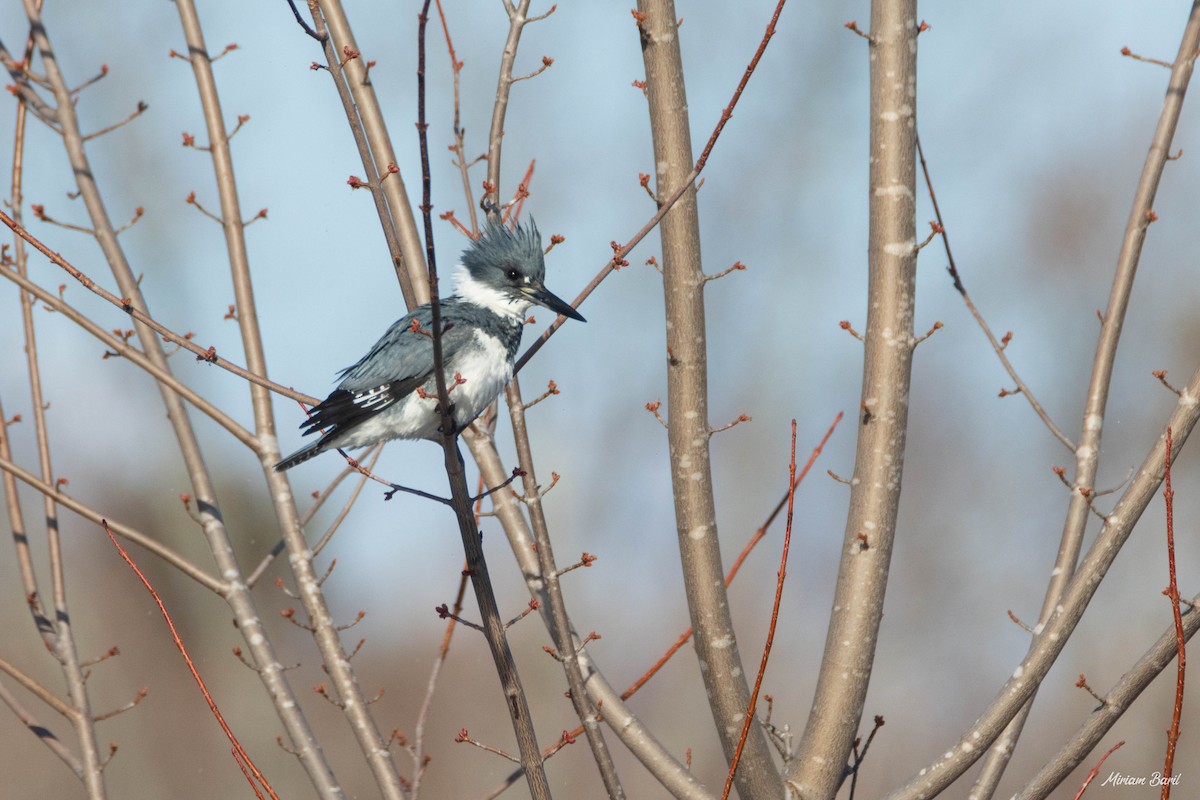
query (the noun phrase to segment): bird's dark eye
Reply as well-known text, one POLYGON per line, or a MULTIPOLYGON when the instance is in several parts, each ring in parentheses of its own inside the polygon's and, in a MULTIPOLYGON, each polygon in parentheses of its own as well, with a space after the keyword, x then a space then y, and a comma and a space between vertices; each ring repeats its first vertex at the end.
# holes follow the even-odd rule
POLYGON ((515 281, 519 279, 520 273, 515 268, 511 268, 506 271, 506 277, 510 280, 515 281))

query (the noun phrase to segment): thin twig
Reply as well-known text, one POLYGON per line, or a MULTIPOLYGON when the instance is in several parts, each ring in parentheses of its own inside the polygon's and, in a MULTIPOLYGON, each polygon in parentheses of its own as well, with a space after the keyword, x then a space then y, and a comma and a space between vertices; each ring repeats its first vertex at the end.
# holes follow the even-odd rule
MULTIPOLYGON (((410 748, 414 763, 415 771, 412 781, 412 796, 418 796, 421 780, 428 762, 424 757, 424 734, 435 690, 441 670, 447 659, 458 617, 461 613, 468 580, 468 571, 465 567, 460 572, 459 581, 452 610, 449 615, 442 641, 430 672, 421 706, 414 728, 414 740, 410 748)), ((479 509, 477 505, 476 516, 477 521, 479 509)), ((484 483, 480 475, 480 484, 484 483)))
POLYGON ((6 659, 0 658, 0 671, 7 675, 40 700, 68 720, 73 719, 76 714, 76 710, 59 698, 46 687, 6 659))
POLYGON ((105 520, 101 525, 121 557, 132 570, 151 595, 168 627, 174 642, 216 720, 236 751, 238 759, 251 771, 258 782, 268 793, 273 800, 280 800, 266 778, 258 769, 240 744, 236 736, 227 724, 198 671, 161 598, 151 583, 115 537, 105 520))
POLYGON ((1179 735, 1184 695, 1186 664, 1186 643, 1181 616, 1180 597, 1177 580, 1174 533, 1173 502, 1174 496, 1171 471, 1173 438, 1172 429, 1168 426, 1165 439, 1164 470, 1165 481, 1164 496, 1166 511, 1166 531, 1169 572, 1169 584, 1165 593, 1171 602, 1177 643, 1177 678, 1172 720, 1168 733, 1161 794, 1161 800, 1169 800, 1172 785, 1173 765, 1179 735))
POLYGON ((190 338, 172 331, 132 304, 128 298, 120 298, 102 287, 59 254, 53 251, 24 227, 7 214, 0 210, 0 221, 49 259, 52 263, 66 271, 86 288, 126 313, 132 318, 148 327, 165 340, 176 344, 197 356, 197 360, 210 363, 283 396, 311 405, 318 403, 318 399, 281 385, 253 373, 217 355, 214 347, 205 348, 192 342, 190 338))
POLYGON ((851 780, 848 800, 855 800, 858 779, 861 767, 876 735, 885 723, 883 716, 878 715, 874 716, 874 724, 860 751, 857 740, 853 749, 853 763, 851 767, 851 780))
MULTIPOLYGON (((719 119, 692 170, 669 197, 665 200, 647 223, 627 242, 614 250, 613 256, 600 269, 596 275, 570 304, 577 309, 599 285, 659 223, 694 183, 704 168, 713 149, 750 79, 775 32, 777 22, 786 0, 779 0, 758 47, 750 61, 729 102, 722 112, 719 119)), ((549 328, 543 332, 517 360, 514 372, 518 372, 564 323, 565 317, 559 316, 549 328)))
POLYGON ((119 121, 94 132, 83 136, 83 140, 86 141, 100 137, 128 124, 148 110, 149 106, 145 102, 139 101, 134 111, 127 117, 119 121))
POLYGON ((1125 744, 1124 739, 1109 749, 1089 772, 1078 791, 1074 796, 1074 800, 1080 800, 1093 779, 1097 776, 1101 767, 1107 758, 1114 752, 1125 744))
POLYGON ((915 135, 918 156, 938 225, 941 229, 942 240, 949 264, 947 268, 955 287, 972 315, 984 333, 1006 371, 1017 386, 1017 391, 1027 399, 1034 411, 1046 426, 1053 436, 1072 452, 1076 449, 1075 445, 1053 421, 1027 385, 1021 378, 1005 354, 1005 344, 999 341, 982 315, 971 299, 964 286, 952 255, 944 220, 941 213, 919 137, 915 135))
POLYGON ((721 797, 724 800, 728 798, 751 726, 754 721, 758 698, 770 655, 780 610, 788 556, 793 525, 793 516, 796 481, 796 438, 797 424, 794 418, 791 423, 791 440, 789 470, 789 482, 786 524, 775 595, 766 641, 764 645, 762 657, 736 749, 730 765, 721 797))
POLYGON ((436 5, 446 41, 448 53, 450 58, 453 81, 453 118, 452 127, 454 138, 453 151, 455 155, 454 164, 459 170, 470 220, 469 234, 477 236, 479 229, 477 215, 468 171, 473 162, 468 163, 465 156, 465 132, 461 126, 460 105, 460 78, 463 62, 458 61, 441 0, 436 0, 436 5))

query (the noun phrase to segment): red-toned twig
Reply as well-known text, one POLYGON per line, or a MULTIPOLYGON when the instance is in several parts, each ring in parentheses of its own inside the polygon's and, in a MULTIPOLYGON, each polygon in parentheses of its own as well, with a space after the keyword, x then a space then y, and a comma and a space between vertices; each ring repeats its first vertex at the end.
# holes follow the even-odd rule
POLYGON ((747 738, 750 728, 754 721, 758 697, 771 651, 780 609, 793 524, 793 515, 796 484, 796 419, 791 421, 791 441, 789 471, 789 484, 787 502, 787 519, 773 607, 766 642, 764 646, 762 657, 736 749, 731 762, 721 797, 724 800, 728 798, 747 738))
POLYGON ((743 271, 747 269, 746 265, 739 261, 736 261, 733 265, 728 268, 717 273, 702 276, 705 283, 716 280, 726 276, 736 271, 743 271))
POLYGON ((1096 692, 1089 684, 1084 673, 1080 673, 1078 681, 1074 684, 1076 688, 1082 689, 1095 699, 1101 706, 1106 705, 1105 699, 1096 692))
POLYGON ((531 160, 526 172, 514 194, 513 200, 509 203, 501 220, 515 229, 525 202, 529 195, 529 188, 535 168, 536 160, 531 160))
POLYGON ((183 641, 175 626, 171 617, 158 593, 109 528, 107 521, 102 520, 101 525, 121 557, 126 562, 149 592, 157 605, 169 629, 175 644, 185 661, 206 702, 220 726, 230 740, 237 758, 247 767, 273 800, 280 800, 266 778, 258 769, 242 747, 223 717, 191 658, 183 641))
POLYGON ((1080 799, 1093 779, 1098 775, 1099 770, 1108 756, 1125 744, 1124 740, 1119 742, 1108 750, 1091 770, 1078 791, 1074 797, 1074 800, 1080 800, 1080 799))
MULTIPOLYGON (((626 244, 615 249, 612 258, 606 262, 589 284, 583 289, 570 305, 577 308, 624 259, 642 239, 652 231, 697 179, 704 168, 713 149, 769 43, 774 34, 778 20, 786 0, 779 0, 758 47, 715 127, 690 174, 660 206, 654 215, 626 244)), ((514 368, 514 374, 518 373, 529 360, 561 326, 565 318, 560 316, 528 349, 517 361, 514 368)))
POLYGON ((1181 396, 1180 390, 1167 381, 1168 372, 1165 370, 1154 370, 1151 374, 1162 383, 1162 385, 1177 396, 1181 396))
POLYGON ((560 392, 555 381, 551 380, 548 383, 547 390, 537 397, 530 401, 524 403, 524 409, 527 411, 542 401, 553 395, 558 395, 560 392))
MULTIPOLYGON (((107 76, 109 69, 108 64, 102 64, 97 74, 77 86, 73 89, 69 89, 69 95, 74 96, 79 94, 86 88, 98 82, 107 76)), ((28 57, 24 63, 28 63, 28 57)))
POLYGON ((242 761, 236 749, 231 749, 231 753, 238 765, 243 775, 247 781, 258 800, 264 800, 264 797, 249 771, 246 764, 242 761))
POLYGON ((844 28, 867 40, 870 44, 874 45, 875 41, 871 35, 858 28, 856 21, 849 21, 843 25, 844 28))
POLYGON ((135 209, 134 216, 127 223, 116 230, 116 233, 119 235, 129 229, 141 219, 145 212, 145 208, 140 206, 135 209))
POLYGON ((865 341, 863 335, 854 329, 851 323, 847 320, 839 321, 839 327, 847 332, 856 339, 861 342, 865 341))
MULTIPOLYGON (((224 226, 224 219, 209 211, 197 200, 195 191, 191 191, 185 199, 185 203, 193 206, 203 215, 220 225, 224 226)), ((196 149, 207 151, 212 149, 208 147, 197 147, 196 149)))
POLYGON ((551 66, 555 60, 548 56, 543 56, 541 66, 529 73, 522 75, 513 77, 510 82, 514 83, 530 79, 539 75, 551 66))
POLYGON ((717 428, 710 428, 710 434, 720 433, 730 429, 740 423, 751 421, 751 417, 743 413, 730 422, 717 428))
POLYGON ((1180 725, 1184 695, 1186 663, 1186 640, 1182 623, 1179 591, 1177 582, 1173 519, 1173 492, 1171 475, 1173 436, 1172 428, 1168 426, 1166 431, 1164 464, 1165 486, 1163 494, 1166 508, 1166 530, 1169 571, 1169 586, 1164 593, 1171 600, 1177 644, 1177 680, 1172 722, 1168 734, 1161 794, 1162 800, 1168 800, 1171 792, 1174 758, 1180 733, 1180 725))
POLYGON ((1121 55, 1141 62, 1151 64, 1170 69, 1173 67, 1173 64, 1162 60, 1141 56, 1133 52, 1127 47, 1122 47, 1121 51, 1121 55))
POLYGON ((655 418, 663 428, 667 428, 667 422, 661 415, 659 411, 661 407, 661 401, 653 401, 645 404, 646 410, 653 414, 655 418))

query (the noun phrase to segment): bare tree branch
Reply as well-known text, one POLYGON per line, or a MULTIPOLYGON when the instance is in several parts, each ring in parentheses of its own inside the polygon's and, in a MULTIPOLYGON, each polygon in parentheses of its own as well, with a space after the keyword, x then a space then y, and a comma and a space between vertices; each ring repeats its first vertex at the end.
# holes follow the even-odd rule
MULTIPOLYGON (((1099 532, 1061 598, 1060 605, 1045 623, 1031 650, 969 730, 938 759, 924 768, 887 796, 887 800, 915 800, 941 792, 960 776, 992 746, 1033 695, 1071 636, 1106 573, 1162 482, 1165 451, 1164 437, 1160 435, 1099 532)), ((1177 457, 1200 416, 1200 370, 1196 370, 1166 424, 1174 432, 1175 444, 1173 455, 1177 457)))
MULTIPOLYGON (((364 130, 363 122, 347 82, 347 73, 328 33, 323 15, 314 7, 313 21, 319 33, 313 35, 321 45, 328 69, 343 107, 366 177, 365 185, 371 192, 381 227, 406 304, 410 309, 419 303, 413 286, 415 280, 408 270, 396 223, 397 219, 390 210, 388 196, 385 192, 384 179, 391 176, 390 168, 395 162, 386 162, 383 166, 377 165, 364 130)), ((307 33, 311 30, 297 14, 297 18, 305 28, 307 33)), ((411 208, 400 213, 411 217, 411 208)), ((352 183, 353 188, 360 188, 361 183, 352 183)), ((419 241, 415 252, 420 257, 419 241)), ((398 167, 394 177, 399 180, 398 167)), ((423 285, 424 277, 417 282, 423 285)))
MULTIPOLYGON (((696 652, 715 724, 727 761, 732 762, 738 747, 739 734, 751 697, 740 656, 725 586, 717 527, 709 448, 707 344, 698 210, 694 189, 689 189, 661 222, 667 353, 668 435, 677 535, 696 652)), ((693 162, 677 17, 673 0, 638 0, 640 29, 659 194, 665 196, 687 181, 693 162)), ((735 781, 741 798, 778 798, 784 793, 763 728, 754 726, 746 742, 735 781)))
POLYGON ((1004 368, 1017 387, 1017 392, 1023 395, 1054 437, 1066 447, 1074 453, 1076 446, 1053 421, 1028 386, 1021 378, 1004 352, 1012 333, 1007 334, 1003 340, 997 340, 986 320, 973 302, 962 281, 953 257, 949 243, 948 236, 919 136, 914 135, 916 145, 922 171, 941 233, 944 248, 949 264, 947 269, 953 280, 955 289, 960 293, 968 309, 984 333, 1004 368))
MULTIPOLYGON (((106 796, 103 768, 85 671, 80 662, 75 639, 75 622, 68 604, 64 555, 57 507, 52 494, 42 494, 42 500, 52 593, 53 617, 45 616, 41 609, 41 593, 34 586, 33 595, 39 602, 31 607, 44 640, 60 666, 72 712, 68 718, 73 726, 82 757, 82 781, 90 799, 106 796), (53 635, 44 629, 43 621, 48 622, 53 635)), ((20 295, 27 367, 38 449, 39 473, 44 483, 55 484, 53 472, 31 298, 23 291, 20 295)), ((26 104, 21 102, 14 147, 14 167, 12 179, 12 206, 14 214, 21 214, 25 115, 26 104)), ((40 2, 26 0, 25 5, 34 41, 48 71, 56 65, 52 57, 47 58, 47 41, 40 27, 40 2)), ((24 248, 20 248, 17 257, 17 270, 21 277, 28 277, 24 248)), ((59 105, 64 102, 64 95, 56 92, 59 105)), ((10 498, 10 503, 17 503, 15 492, 10 498)))
MULTIPOLYGON (((91 278, 53 250, 10 216, 0 210, 0 221, 41 252, 53 263, 66 271, 86 288, 127 313, 136 324, 145 327, 154 347, 147 349, 143 343, 143 352, 160 371, 168 371, 164 355, 161 365, 154 353, 163 351, 152 334, 156 334, 195 354, 197 359, 220 367, 248 381, 264 386, 277 393, 306 404, 314 404, 318 402, 316 398, 275 383, 264 377, 249 371, 217 355, 213 347, 206 349, 192 342, 189 337, 172 331, 153 319, 148 312, 134 303, 134 297, 142 297, 136 279, 130 278, 137 295, 129 294, 119 297, 100 286, 91 278)), ((167 380, 159 384, 165 390, 174 390, 174 385, 167 380)), ((5 275, 15 282, 15 278, 5 275)))
POLYGON ((488 217, 498 211, 500 202, 501 154, 503 144, 504 122, 512 86, 514 82, 513 73, 517 50, 524 27, 529 21, 527 17, 531 0, 519 0, 519 4, 514 7, 510 0, 504 0, 510 23, 506 41, 502 53, 498 72, 497 87, 488 137, 488 188, 480 201, 491 208, 488 217))
MULTIPOLYGON (((126 257, 94 179, 69 91, 59 68, 44 25, 31 0, 26 0, 26 10, 34 31, 34 37, 54 93, 66 151, 81 196, 91 218, 97 239, 123 295, 121 303, 134 318, 134 325, 146 356, 161 370, 171 371, 155 329, 148 323, 147 306, 136 277, 126 257)), ((255 660, 260 666, 259 673, 286 729, 301 753, 301 759, 323 798, 333 798, 340 792, 293 694, 245 584, 234 580, 224 598, 229 604, 255 660)), ((213 483, 181 396, 160 382, 159 387, 197 501, 201 525, 221 575, 241 575, 223 519, 213 483)), ((62 267, 65 263, 60 257, 55 263, 62 267)))
POLYGON ((841 783, 858 730, 874 661, 895 534, 903 474, 913 351, 916 343, 913 327, 917 249, 915 227, 915 121, 917 89, 917 13, 915 0, 873 0, 869 49, 870 75, 870 149, 867 325, 864 334, 864 362, 856 458, 838 578, 813 706, 794 758, 785 769, 788 783, 803 799, 832 797, 841 783))
MULTIPOLYGON (((313 564, 313 554, 305 540, 287 476, 273 469, 280 456, 276 435, 270 393, 258 383, 249 384, 258 446, 256 452, 289 554, 289 562, 323 662, 334 685, 342 708, 381 793, 389 799, 407 797, 395 764, 380 733, 346 655, 333 616, 325 602, 313 564)), ((237 317, 249 371, 265 376, 267 369, 259 327, 228 134, 201 25, 193 0, 178 0, 177 5, 205 119, 220 200, 222 218, 238 313, 237 317)), ((332 795, 341 791, 310 729, 305 728, 294 741, 301 750, 301 759, 320 793, 332 795)))

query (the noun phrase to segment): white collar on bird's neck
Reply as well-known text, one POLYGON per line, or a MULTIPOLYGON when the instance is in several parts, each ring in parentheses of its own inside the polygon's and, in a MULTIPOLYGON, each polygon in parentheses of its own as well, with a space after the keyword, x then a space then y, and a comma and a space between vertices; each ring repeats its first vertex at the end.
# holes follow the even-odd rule
POLYGON ((514 321, 523 322, 526 313, 532 305, 531 301, 523 297, 513 297, 484 284, 473 278, 467 268, 460 264, 455 268, 454 275, 456 283, 456 295, 465 301, 487 309, 501 317, 514 321))

